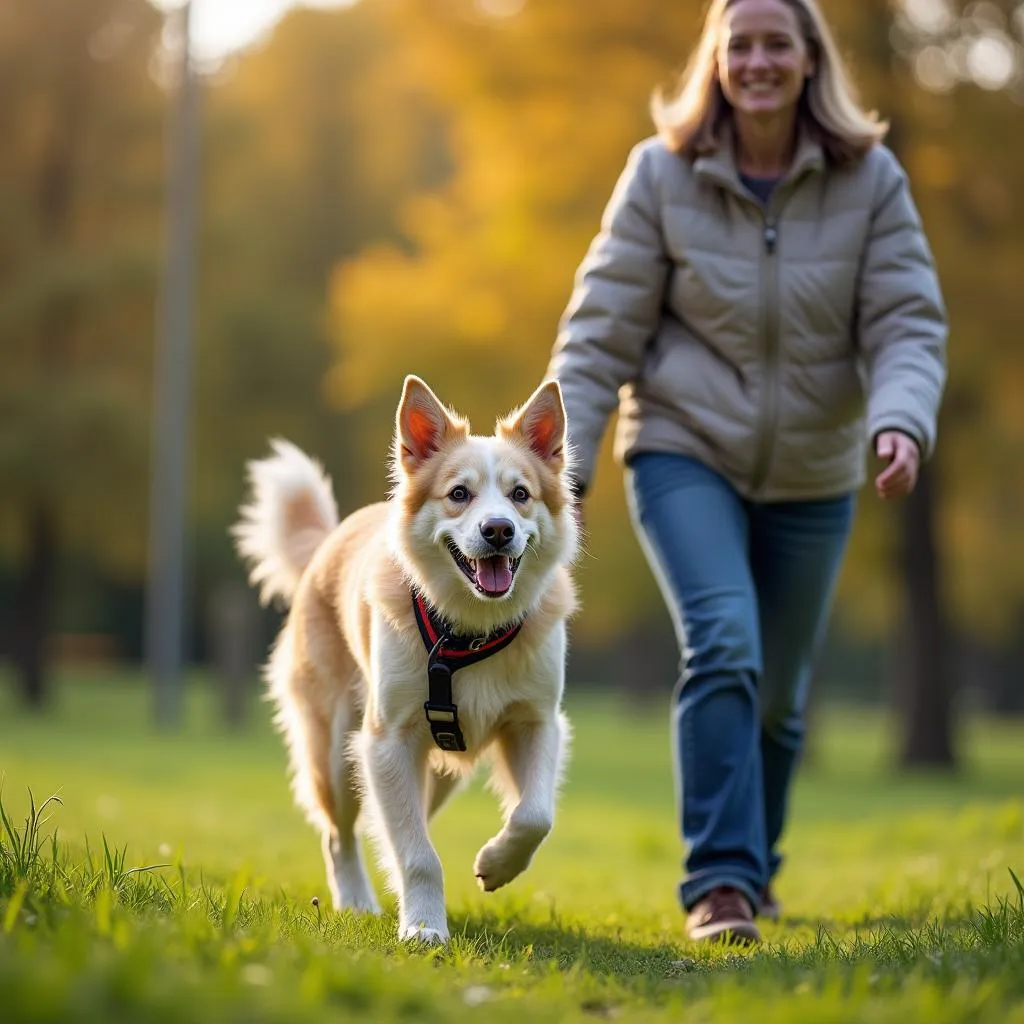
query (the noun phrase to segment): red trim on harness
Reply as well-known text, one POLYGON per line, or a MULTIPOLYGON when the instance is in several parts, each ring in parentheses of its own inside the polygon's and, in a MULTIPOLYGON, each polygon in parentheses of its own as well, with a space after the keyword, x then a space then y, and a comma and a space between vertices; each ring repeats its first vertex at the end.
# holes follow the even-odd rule
POLYGON ((414 597, 414 607, 421 634, 428 651, 433 651, 435 656, 455 660, 480 660, 492 652, 507 645, 521 629, 522 623, 516 622, 485 638, 466 638, 449 634, 431 613, 431 610, 421 593, 415 592, 414 597), (443 633, 445 642, 439 649, 433 650, 443 633))
POLYGON ((418 617, 420 622, 426 629, 429 639, 429 643, 431 647, 437 643, 438 635, 435 629, 425 601, 422 595, 417 594, 415 598, 416 608, 419 614, 418 617))

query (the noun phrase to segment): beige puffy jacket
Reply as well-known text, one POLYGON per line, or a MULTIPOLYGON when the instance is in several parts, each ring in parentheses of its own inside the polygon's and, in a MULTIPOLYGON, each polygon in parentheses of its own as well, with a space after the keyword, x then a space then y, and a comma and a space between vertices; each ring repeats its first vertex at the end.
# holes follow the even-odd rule
POLYGON ((937 411, 945 383, 946 314, 932 259, 903 170, 890 150, 879 144, 849 169, 827 165, 820 145, 803 137, 789 173, 778 183, 766 207, 745 189, 738 175, 731 143, 691 163, 653 137, 634 147, 605 211, 599 231, 577 273, 575 288, 561 323, 549 370, 563 388, 578 481, 587 486, 606 425, 618 404, 615 453, 620 462, 643 450, 691 454, 724 475, 744 496, 762 501, 827 497, 859 488, 866 478, 867 440, 888 428, 912 435, 926 459, 935 445, 937 411))

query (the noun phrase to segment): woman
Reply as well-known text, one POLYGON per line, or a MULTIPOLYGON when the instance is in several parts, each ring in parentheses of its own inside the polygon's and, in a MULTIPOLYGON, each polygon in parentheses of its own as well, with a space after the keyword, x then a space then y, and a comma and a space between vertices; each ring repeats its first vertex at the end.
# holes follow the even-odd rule
POLYGON ((781 863, 778 847, 801 743, 808 684, 865 471, 867 443, 885 463, 874 484, 883 500, 908 494, 935 443, 937 413, 945 382, 946 315, 931 256, 903 170, 882 142, 886 127, 860 109, 816 0, 713 0, 699 44, 674 98, 654 97, 657 136, 634 147, 578 275, 549 366, 563 387, 581 495, 585 493, 607 419, 618 404, 616 454, 624 463, 633 523, 675 622, 683 669, 674 700, 674 738, 686 875, 679 889, 691 938, 760 940, 755 915, 778 916, 770 884, 781 863))

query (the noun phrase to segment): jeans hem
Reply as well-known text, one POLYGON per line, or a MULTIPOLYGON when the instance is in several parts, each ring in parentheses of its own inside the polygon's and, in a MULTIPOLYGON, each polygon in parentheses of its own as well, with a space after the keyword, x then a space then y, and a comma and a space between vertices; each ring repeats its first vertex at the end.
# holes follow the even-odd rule
POLYGON ((684 881, 679 888, 680 900, 684 909, 688 912, 703 898, 714 889, 725 887, 731 887, 740 891, 748 900, 754 912, 759 910, 761 899, 760 889, 751 884, 749 880, 738 876, 724 873, 713 877, 702 878, 698 881, 684 881))

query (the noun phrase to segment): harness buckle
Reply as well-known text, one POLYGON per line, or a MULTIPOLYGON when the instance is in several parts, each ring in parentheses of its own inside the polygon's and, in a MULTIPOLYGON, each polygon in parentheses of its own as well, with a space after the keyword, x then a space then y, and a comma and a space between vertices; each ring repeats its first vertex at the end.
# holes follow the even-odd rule
POLYGON ((445 751, 466 751, 466 744, 458 720, 457 706, 453 705, 437 705, 427 701, 424 706, 427 721, 434 741, 439 748, 445 751))
POLYGON ((434 740, 438 748, 444 751, 451 752, 460 752, 466 750, 465 742, 460 732, 439 731, 432 732, 434 740))
POLYGON ((451 685, 452 671, 448 665, 436 659, 436 651, 440 649, 440 640, 428 663, 428 671, 430 698, 424 704, 425 715, 435 744, 444 751, 466 751, 466 744, 458 720, 458 710, 453 701, 451 685))

